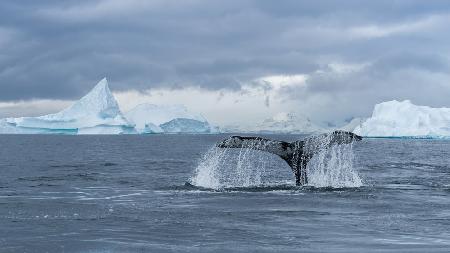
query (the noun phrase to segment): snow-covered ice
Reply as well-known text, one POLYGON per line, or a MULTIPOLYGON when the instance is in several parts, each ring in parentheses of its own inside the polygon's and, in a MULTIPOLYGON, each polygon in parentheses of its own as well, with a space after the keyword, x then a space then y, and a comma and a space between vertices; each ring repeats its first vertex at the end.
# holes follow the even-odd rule
POLYGON ((303 115, 299 115, 292 113, 281 112, 271 118, 266 119, 260 123, 255 125, 241 126, 229 126, 224 128, 223 131, 227 132, 231 132, 254 133, 265 133, 294 134, 305 134, 320 133, 328 131, 321 127, 316 125, 307 117, 303 115))
POLYGON ((183 118, 177 118, 162 124, 160 126, 164 131, 166 133, 209 133, 211 132, 211 128, 209 124, 205 121, 206 122, 191 119, 183 118))
POLYGON ((141 133, 158 133, 162 132, 169 133, 209 133, 214 132, 214 129, 203 116, 188 111, 184 105, 164 105, 144 104, 140 104, 126 113, 125 115, 130 122, 134 123, 137 131, 141 133))
POLYGON ((292 113, 284 113, 284 112, 276 115, 272 118, 264 120, 262 123, 256 126, 259 132, 280 133, 299 133, 304 134, 324 132, 324 129, 316 125, 307 117, 302 115, 300 116, 291 112, 292 113))
POLYGON ((104 78, 86 95, 69 107, 57 113, 36 117, 30 117, 8 118, 2 120, 0 124, 0 133, 56 133, 79 134, 113 134, 128 133, 134 131, 134 126, 123 116, 115 99, 109 89, 106 78, 104 78))
POLYGON ((400 101, 393 100, 375 105, 372 116, 359 126, 355 128, 354 132, 359 135, 371 137, 450 137, 450 108, 434 108, 427 106, 421 106, 415 105, 408 100, 400 101))
POLYGON ((86 95, 69 107, 57 113, 36 117, 24 117, 0 119, 0 133, 7 134, 49 134, 53 133, 64 134, 121 134, 144 133, 214 133, 218 130, 211 125, 203 116, 188 111, 186 107, 182 105, 162 105, 142 104, 127 112, 126 118, 122 113, 113 95, 109 89, 106 78, 104 78, 86 95))

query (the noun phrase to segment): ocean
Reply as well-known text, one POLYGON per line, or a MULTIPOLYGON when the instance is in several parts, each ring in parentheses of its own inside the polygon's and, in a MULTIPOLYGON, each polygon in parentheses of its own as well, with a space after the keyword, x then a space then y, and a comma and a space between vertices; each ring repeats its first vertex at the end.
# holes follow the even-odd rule
MULTIPOLYGON (((0 252, 432 252, 448 252, 450 248, 450 140, 388 139, 365 139, 333 154, 325 155, 310 165, 315 174, 308 186, 295 186, 294 178, 288 166, 278 157, 260 152, 231 150, 224 153, 215 149, 214 144, 228 135, 130 135, 108 136, 18 135, 0 135, 0 252)), ((270 138, 293 141, 305 137, 293 135, 269 135, 270 138)))

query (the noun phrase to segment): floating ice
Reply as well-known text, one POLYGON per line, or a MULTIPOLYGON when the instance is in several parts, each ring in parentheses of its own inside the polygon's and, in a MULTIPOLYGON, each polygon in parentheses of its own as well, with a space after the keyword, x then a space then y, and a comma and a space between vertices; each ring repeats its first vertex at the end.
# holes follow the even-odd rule
POLYGON ((116 101, 109 89, 106 78, 104 78, 86 95, 69 107, 57 113, 36 117, 29 117, 9 118, 3 119, 0 125, 0 133, 56 133, 79 134, 116 134, 132 132, 134 128, 122 114, 116 101))
POLYGON ((266 119, 260 123, 256 125, 246 126, 228 126, 223 129, 224 132, 255 133, 266 133, 273 134, 271 133, 286 134, 305 134, 320 133, 328 131, 321 127, 316 125, 307 117, 303 115, 298 115, 292 112, 288 113, 283 112, 278 114, 271 118, 266 119))
POLYGON ((160 126, 164 131, 166 133, 210 133, 211 129, 208 123, 196 120, 183 118, 177 118, 165 123, 160 125, 160 126))
POLYGON ((171 105, 163 106, 147 104, 143 104, 139 105, 127 113, 125 117, 120 110, 118 105, 108 86, 106 78, 104 78, 86 95, 69 107, 57 113, 36 117, 24 117, 0 119, 0 134, 111 134, 152 133, 210 133, 217 132, 216 128, 212 127, 205 118, 198 114, 191 113, 182 105, 171 105))
POLYGON ((189 112, 185 106, 181 105, 164 105, 140 104, 125 114, 128 120, 136 125, 136 130, 141 133, 159 133, 163 132, 168 133, 210 133, 216 131, 203 116, 189 112))
POLYGON ((394 100, 375 105, 372 116, 359 126, 355 128, 354 132, 359 135, 373 137, 450 137, 450 108, 434 108, 426 106, 419 106, 412 104, 410 100, 398 101, 394 100))

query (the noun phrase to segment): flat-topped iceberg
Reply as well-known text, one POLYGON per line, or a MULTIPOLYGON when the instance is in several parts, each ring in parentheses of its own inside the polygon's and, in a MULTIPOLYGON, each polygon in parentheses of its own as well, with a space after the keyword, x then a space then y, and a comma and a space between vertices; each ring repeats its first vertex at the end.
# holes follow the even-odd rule
POLYGON ((412 104, 410 100, 398 101, 394 100, 375 105, 372 116, 354 129, 355 133, 363 136, 372 137, 450 137, 450 108, 434 108, 427 106, 419 106, 412 104))
POLYGON ((202 116, 188 111, 186 107, 182 105, 164 105, 144 104, 140 104, 126 113, 125 115, 127 119, 135 125, 135 129, 140 133, 162 133, 160 132, 169 133, 210 133, 217 132, 215 128, 209 124, 207 120, 202 116))
POLYGON ((7 118, 0 121, 0 133, 55 133, 78 134, 114 134, 129 133, 134 131, 134 125, 129 122, 122 114, 116 101, 109 89, 106 78, 104 78, 86 95, 69 107, 57 113, 36 117, 7 118))

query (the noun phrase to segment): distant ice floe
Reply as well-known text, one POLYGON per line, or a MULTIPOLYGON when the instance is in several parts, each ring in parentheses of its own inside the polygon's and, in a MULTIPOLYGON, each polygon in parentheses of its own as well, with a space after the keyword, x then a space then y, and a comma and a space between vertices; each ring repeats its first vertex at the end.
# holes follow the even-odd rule
POLYGON ((279 134, 307 134, 322 133, 328 130, 316 125, 307 117, 302 115, 298 115, 294 113, 287 113, 283 112, 278 114, 271 118, 265 120, 260 123, 253 126, 228 126, 223 129, 224 132, 249 133, 279 134))
POLYGON ((216 128, 209 124, 205 118, 199 114, 189 112, 184 105, 164 105, 144 104, 140 104, 126 113, 125 116, 131 122, 135 124, 135 129, 140 133, 210 133, 217 132, 216 128))
MULTIPOLYGON (((143 134, 166 133, 216 133, 220 132, 276 134, 314 134, 334 130, 329 128, 324 128, 313 123, 308 117, 291 113, 280 113, 255 125, 228 126, 220 129, 212 125, 200 114, 191 112, 183 105, 165 105, 141 104, 123 114, 120 109, 117 102, 109 89, 107 81, 105 77, 86 95, 69 107, 57 113, 36 117, 0 118, 0 134, 143 134)), ((395 100, 376 104, 371 118, 356 118, 339 129, 354 132, 362 136, 371 137, 401 137, 424 138, 450 138, 450 108, 435 108, 413 105, 409 99, 401 102, 395 100)))
POLYGON ((138 106, 127 113, 126 116, 122 114, 117 102, 109 89, 107 80, 104 78, 86 95, 69 107, 57 113, 36 117, 28 117, 8 118, 0 119, 0 134, 125 134, 148 133, 208 133, 218 131, 208 123, 207 120, 200 115, 189 113, 184 106, 161 106, 145 104, 138 106))
POLYGON ((450 137, 450 108, 434 108, 427 106, 421 106, 415 105, 408 100, 400 101, 393 100, 375 105, 372 116, 355 128, 354 132, 362 136, 373 137, 401 137, 424 138, 446 138, 450 137))

